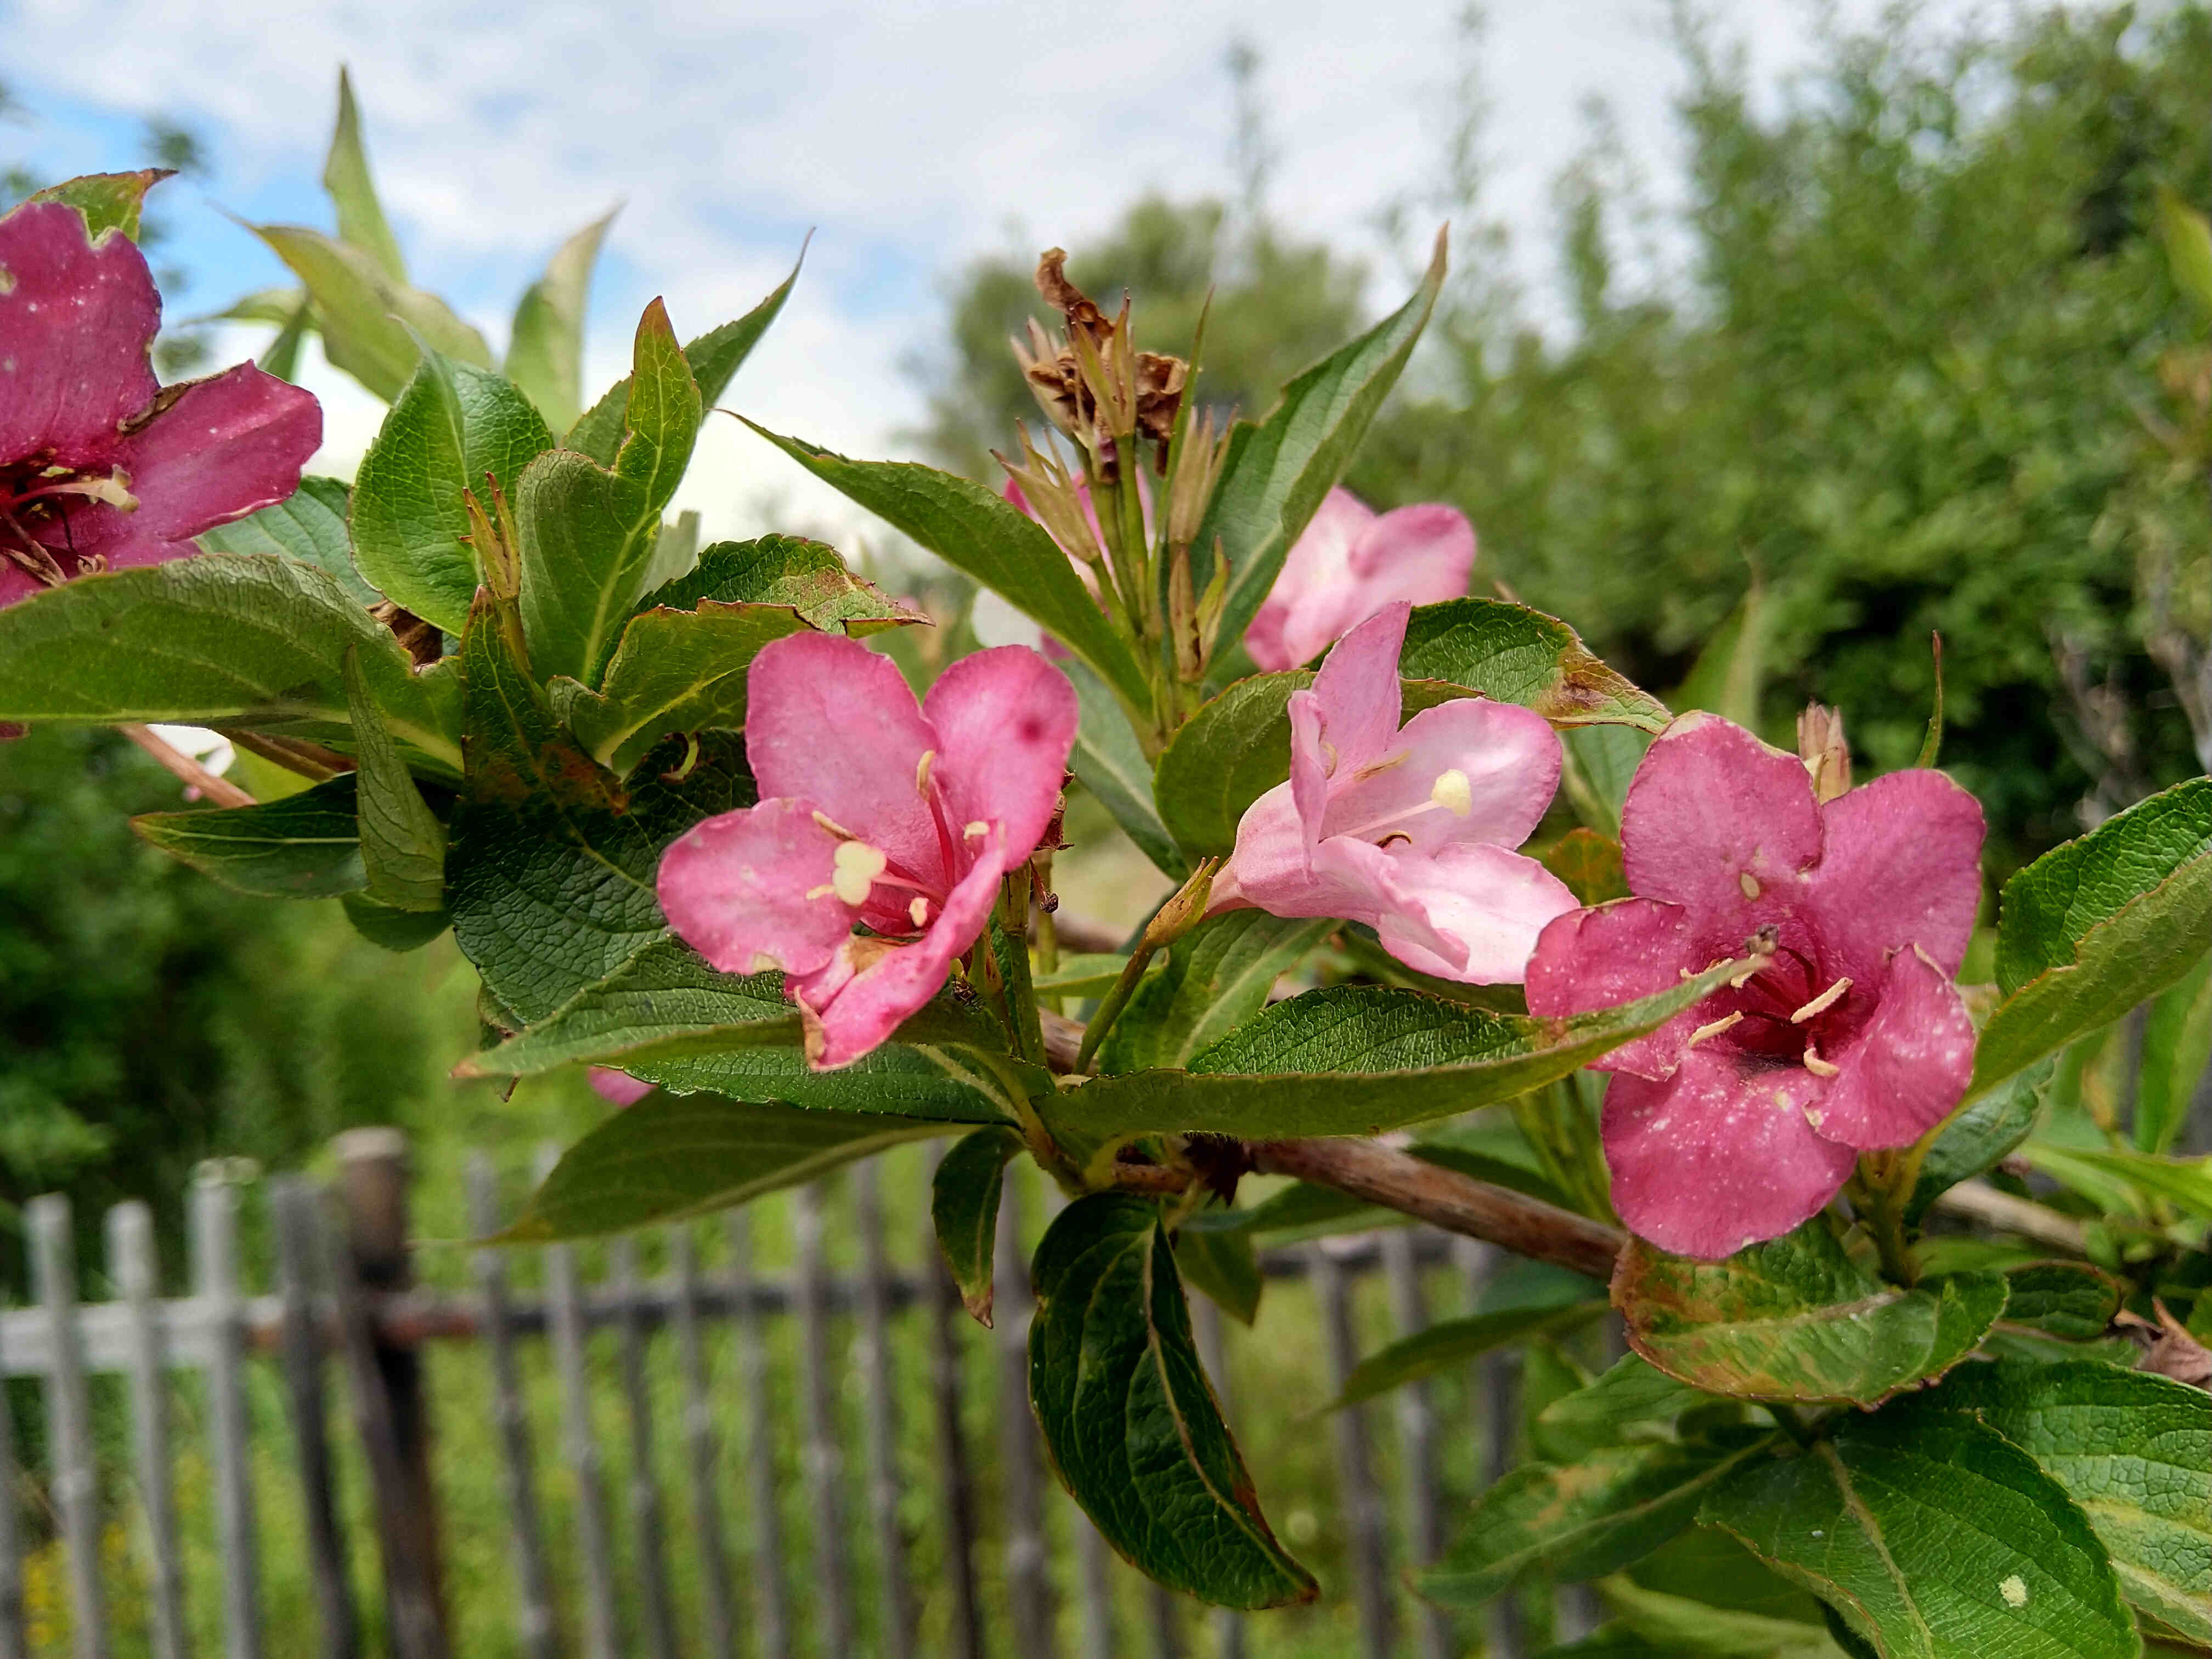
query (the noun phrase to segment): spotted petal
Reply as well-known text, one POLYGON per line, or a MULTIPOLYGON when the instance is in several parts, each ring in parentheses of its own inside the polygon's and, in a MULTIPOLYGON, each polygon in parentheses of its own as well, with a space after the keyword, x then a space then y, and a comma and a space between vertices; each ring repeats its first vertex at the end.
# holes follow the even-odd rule
POLYGON ((0 465, 52 453, 68 465, 104 461, 119 422, 147 407, 159 386, 147 353, 160 324, 160 300, 140 249, 117 231, 94 243, 78 210, 58 202, 23 205, 0 221, 0 465))
POLYGON ((1036 848, 1056 809, 1079 715, 1076 696, 1066 678, 1035 651, 1018 645, 980 651, 953 664, 933 685, 923 703, 924 716, 938 735, 939 750, 931 767, 948 830, 961 835, 971 823, 995 823, 1002 828, 1005 855, 1017 863, 1036 848))
POLYGON ((797 975, 826 967, 851 932, 856 910, 836 894, 837 838, 820 826, 809 803, 781 799, 708 818, 681 836, 663 855, 657 878, 659 901, 672 928, 715 967, 726 972, 752 973, 776 967, 797 975))
POLYGON ((1963 998, 1948 975, 1924 952, 1909 948, 1893 956, 1880 980, 1880 1000, 1874 1017, 1836 1054, 1823 1057, 1838 1068, 1823 1107, 1820 1131, 1826 1137, 1861 1150, 1909 1146, 1944 1117, 1962 1097, 1972 1074, 1976 1035, 1963 998))

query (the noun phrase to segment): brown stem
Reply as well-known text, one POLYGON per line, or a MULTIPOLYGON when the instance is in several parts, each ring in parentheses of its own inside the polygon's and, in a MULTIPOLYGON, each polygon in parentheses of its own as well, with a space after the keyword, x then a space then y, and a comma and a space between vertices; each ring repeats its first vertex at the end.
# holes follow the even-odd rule
POLYGON ((1516 1192, 1462 1176, 1369 1139, 1331 1138, 1255 1143, 1251 1148, 1255 1169, 1330 1187, 1458 1233, 1601 1279, 1608 1279, 1626 1236, 1619 1230, 1516 1192))
POLYGON ((199 762, 175 748, 145 725, 134 723, 120 726, 118 729, 172 774, 208 799, 224 808, 257 805, 255 798, 244 789, 206 769, 199 762))
POLYGON ((1979 1180, 1969 1180, 1951 1188, 1935 1199, 1933 1207, 1981 1224, 1984 1226, 2078 1255, 2085 1252, 2085 1231, 2081 1222, 2028 1200, 2008 1194, 1979 1180))
POLYGON ((235 746, 318 783, 357 768, 354 758, 312 742, 252 732, 233 732, 227 734, 235 746))
POLYGON ((1083 1024, 1051 1010, 1040 1007, 1038 1014, 1048 1065, 1055 1073, 1071 1075, 1077 1071, 1076 1062, 1085 1029, 1083 1024))

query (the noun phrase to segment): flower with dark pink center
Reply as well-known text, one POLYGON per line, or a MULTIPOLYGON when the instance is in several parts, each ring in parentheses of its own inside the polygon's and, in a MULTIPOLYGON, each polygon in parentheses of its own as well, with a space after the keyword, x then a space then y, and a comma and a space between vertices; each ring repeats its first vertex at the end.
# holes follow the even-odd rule
POLYGON ((746 746, 760 803, 702 822, 670 846, 659 869, 658 893, 671 926, 719 969, 740 973, 783 969, 786 992, 802 1011, 809 1062, 820 1070, 847 1065, 881 1043, 939 989, 951 964, 981 935, 1005 876, 1027 861, 1053 821, 1078 720, 1076 696, 1066 679, 1035 652, 1017 645, 978 652, 952 665, 918 705, 895 665, 854 641, 831 635, 796 635, 769 644, 749 669, 746 746))
POLYGON ((1621 817, 1625 873, 1634 896, 1560 917, 1543 931, 1525 981, 1531 1013, 1567 1016, 1650 995, 1733 956, 1763 933, 1773 945, 1765 966, 1595 1064, 1611 1073, 1601 1126, 1615 1207, 1632 1231, 1672 1252, 1711 1260, 1790 1231, 1822 1209, 1849 1179, 1860 1152, 1910 1145, 1960 1100, 1972 1073, 1975 1032, 1954 979, 1967 949, 1979 896, 1983 817, 1974 797, 1933 769, 1896 771, 1823 802, 1803 763, 1720 718, 1695 713, 1679 718, 1653 745, 1633 781, 1621 817))
POLYGON ((161 388, 149 358, 161 307, 142 252, 116 228, 94 240, 76 208, 53 201, 25 204, 0 220, 0 606, 86 573, 156 563, 198 552, 192 537, 291 495, 321 436, 321 413, 314 397, 247 363, 200 381, 161 388))

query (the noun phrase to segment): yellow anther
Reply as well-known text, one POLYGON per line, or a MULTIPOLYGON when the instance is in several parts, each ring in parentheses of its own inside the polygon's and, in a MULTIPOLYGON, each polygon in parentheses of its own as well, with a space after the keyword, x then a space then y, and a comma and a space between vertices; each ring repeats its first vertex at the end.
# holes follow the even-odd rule
POLYGON ((837 897, 845 904, 858 907, 866 902, 876 878, 888 866, 887 855, 880 850, 856 839, 842 842, 836 849, 831 886, 837 897))
POLYGON ((851 831, 844 828, 819 810, 812 810, 810 814, 814 822, 825 831, 842 842, 858 841, 858 837, 851 831))
POLYGON ((917 895, 909 902, 908 912, 912 924, 917 927, 922 927, 926 924, 927 911, 927 901, 924 896, 917 895))
POLYGON ((938 752, 932 749, 922 751, 917 764, 915 783, 918 794, 927 796, 931 770, 938 752))
POLYGON ((1828 1009, 1844 996, 1853 983, 1850 977, 1840 977, 1826 989, 1796 1010, 1789 1017, 1792 1024, 1802 1024, 1828 1009))
POLYGON ((1457 769, 1445 770, 1435 780, 1431 793, 1431 800, 1444 807, 1455 817, 1464 818, 1470 816, 1473 805, 1471 786, 1466 773, 1457 769))
POLYGON ((1817 1077, 1832 1078, 1839 1074, 1840 1068, 1821 1058, 1814 1046, 1808 1043, 1804 1054, 1802 1062, 1806 1069, 1817 1077))
POLYGON ((988 835, 990 827, 986 821, 978 820, 969 823, 965 825, 963 831, 963 839, 979 837, 988 835))
POLYGON ((1744 1018, 1744 1014, 1739 1011, 1729 1014, 1718 1019, 1697 1028, 1691 1035, 1686 1046, 1693 1047, 1704 1041, 1726 1032, 1744 1018))
POLYGON ((1753 874, 1747 871, 1739 873, 1739 885, 1747 900, 1755 900, 1759 897, 1762 890, 1760 884, 1753 874))

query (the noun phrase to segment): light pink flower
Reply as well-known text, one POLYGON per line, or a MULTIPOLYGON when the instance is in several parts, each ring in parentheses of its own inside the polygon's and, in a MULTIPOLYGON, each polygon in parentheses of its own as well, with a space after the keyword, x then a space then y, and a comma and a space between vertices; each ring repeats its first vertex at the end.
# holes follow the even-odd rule
POLYGON ((1942 1119, 1962 1096, 1972 1070, 1974 1030, 1953 980, 1968 945, 1978 898, 1983 816, 1975 799, 1936 770, 1900 770, 1820 804, 1803 763, 1722 719, 1695 713, 1678 719, 1652 746, 1627 793, 1621 825, 1626 873, 1634 896, 1563 917, 1545 930, 1528 972, 1528 1004, 1536 1015, 1574 1014, 1655 993, 1741 951, 1761 928, 1776 930, 1772 963, 1739 988, 1726 988, 1596 1065, 1613 1073, 1601 1125, 1615 1206, 1634 1232, 1676 1254, 1714 1260, 1791 1230, 1820 1210, 1848 1179, 1861 1150, 1906 1146, 1942 1119))
POLYGON ((1017 645, 979 652, 952 665, 918 706, 895 665, 855 642, 833 635, 796 635, 765 647, 749 669, 746 750, 762 798, 756 806, 707 819, 671 845, 659 869, 659 897, 672 927, 720 970, 745 973, 780 968, 805 1019, 809 1061, 820 1070, 844 1066, 873 1048, 939 989, 951 962, 975 941, 988 919, 1003 876, 1029 858, 1053 819, 1079 718, 1073 688, 1036 652, 1017 645))
POLYGON ((603 1098, 617 1107, 626 1108, 635 1104, 653 1091, 655 1085, 633 1077, 617 1068, 595 1066, 588 1069, 588 1081, 592 1090, 603 1098))
POLYGON ((1517 982, 1544 925, 1576 907, 1571 893, 1538 862, 1512 851, 1534 830, 1554 794, 1561 768, 1560 742, 1543 717, 1519 706, 1468 697, 1423 711, 1402 726, 1398 657, 1412 607, 1400 601, 1354 628, 1327 658, 1312 687, 1291 695, 1291 778, 1255 801, 1240 820, 1234 852, 1212 888, 1212 910, 1248 904, 1280 916, 1337 917, 1372 926, 1387 950, 1416 970, 1467 983, 1517 982))
POLYGON ((1341 487, 1332 489, 1288 554, 1275 584, 1247 630, 1245 644, 1253 661, 1264 671, 1278 672, 1299 666, 1390 603, 1429 604, 1465 596, 1476 553, 1476 533, 1465 515, 1443 504, 1412 505, 1378 515, 1341 487))
POLYGON ((148 355, 161 318, 159 296, 143 253, 117 229, 90 240, 83 216, 63 203, 27 204, 0 220, 0 606, 88 571, 148 565, 197 553, 193 536, 291 495, 322 434, 316 398, 247 363, 189 385, 161 389, 148 355))

